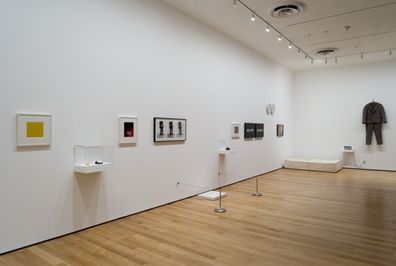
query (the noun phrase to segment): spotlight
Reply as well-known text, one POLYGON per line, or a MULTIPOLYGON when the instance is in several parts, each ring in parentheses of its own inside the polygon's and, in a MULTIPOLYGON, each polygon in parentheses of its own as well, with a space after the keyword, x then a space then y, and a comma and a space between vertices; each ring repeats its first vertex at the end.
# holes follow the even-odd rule
POLYGON ((288 47, 290 49, 293 47, 290 41, 288 47))
POLYGON ((309 58, 308 57, 307 53, 306 55, 305 53, 305 59, 309 58))
POLYGON ((234 0, 234 7, 237 7, 237 0, 234 0))
POLYGON ((301 52, 300 48, 299 50, 298 48, 298 54, 302 53, 301 52))
POLYGON ((364 58, 363 53, 361 53, 360 58, 363 59, 364 58))
POLYGON ((282 41, 282 35, 280 33, 277 39, 279 42, 282 41))
POLYGON ((392 56, 392 50, 389 50, 389 56, 392 56))
POLYGON ((251 21, 255 21, 256 20, 255 15, 254 11, 253 13, 252 11, 251 20, 251 21))
POLYGON ((267 23, 267 26, 265 30, 266 32, 270 32, 270 27, 267 23))

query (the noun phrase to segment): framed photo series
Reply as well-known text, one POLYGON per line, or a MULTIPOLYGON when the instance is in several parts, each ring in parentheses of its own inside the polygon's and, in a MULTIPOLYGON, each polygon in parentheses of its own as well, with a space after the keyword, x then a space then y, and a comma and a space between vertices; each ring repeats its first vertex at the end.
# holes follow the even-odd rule
POLYGON ((158 142, 181 141, 186 141, 186 133, 187 123, 186 119, 176 118, 168 118, 154 117, 154 142, 158 142))

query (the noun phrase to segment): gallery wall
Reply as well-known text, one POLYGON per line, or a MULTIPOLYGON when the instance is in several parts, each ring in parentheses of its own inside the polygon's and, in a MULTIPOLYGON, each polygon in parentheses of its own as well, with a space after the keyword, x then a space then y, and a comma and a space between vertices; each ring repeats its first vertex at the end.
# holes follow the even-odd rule
POLYGON ((54 1, 48 0, 15 0, 0 2, 0 119, 2 127, 0 157, 1 166, 0 189, 0 253, 68 233, 163 204, 282 167, 283 160, 291 154, 291 129, 292 73, 288 70, 186 16, 158 1, 120 0, 108 1, 86 0, 54 1), (16 148, 16 113, 52 114, 52 143, 51 147, 16 148), (113 166, 103 173, 86 175, 73 173, 73 148, 75 144, 112 146, 113 166), (174 144, 153 144, 153 116, 187 118, 187 142, 174 144), (138 116, 138 143, 134 146, 119 146, 117 139, 117 120, 122 115, 138 116), (257 140, 231 139, 231 122, 259 122, 265 124, 265 138, 257 140), (230 145, 235 151, 220 160, 218 149, 230 145), (285 137, 276 138, 276 123, 285 124, 285 137), (276 104, 276 115, 268 116, 264 110, 269 102, 276 104))
POLYGON ((372 63, 350 66, 344 66, 317 70, 296 72, 295 79, 293 102, 294 106, 293 113, 294 130, 293 135, 293 152, 295 156, 329 159, 343 159, 346 166, 356 166, 360 168, 390 170, 396 170, 396 129, 393 125, 396 114, 396 107, 395 103, 396 95, 395 85, 396 81, 396 60, 377 63, 372 63), (368 147, 365 143, 365 127, 362 123, 362 114, 364 106, 373 100, 384 105, 388 122, 382 129, 384 145, 378 145, 373 135, 372 144, 368 147), (343 145, 352 145, 356 153, 342 153, 343 145))

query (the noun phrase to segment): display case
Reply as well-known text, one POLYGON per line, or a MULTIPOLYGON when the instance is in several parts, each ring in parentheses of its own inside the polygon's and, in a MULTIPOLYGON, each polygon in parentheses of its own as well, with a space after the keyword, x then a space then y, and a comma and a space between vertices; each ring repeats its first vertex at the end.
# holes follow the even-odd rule
POLYGON ((107 169, 113 163, 112 156, 112 146, 95 146, 79 145, 74 146, 74 171, 78 173, 90 173, 101 172, 107 169))

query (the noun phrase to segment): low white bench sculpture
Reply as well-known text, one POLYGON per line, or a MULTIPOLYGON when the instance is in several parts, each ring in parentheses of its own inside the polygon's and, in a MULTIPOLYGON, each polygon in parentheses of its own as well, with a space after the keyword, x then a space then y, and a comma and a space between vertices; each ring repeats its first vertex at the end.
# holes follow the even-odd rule
POLYGON ((329 172, 338 172, 342 167, 342 161, 340 160, 334 160, 312 159, 294 158, 290 158, 286 160, 285 159, 284 168, 286 168, 304 170, 318 171, 329 172))

